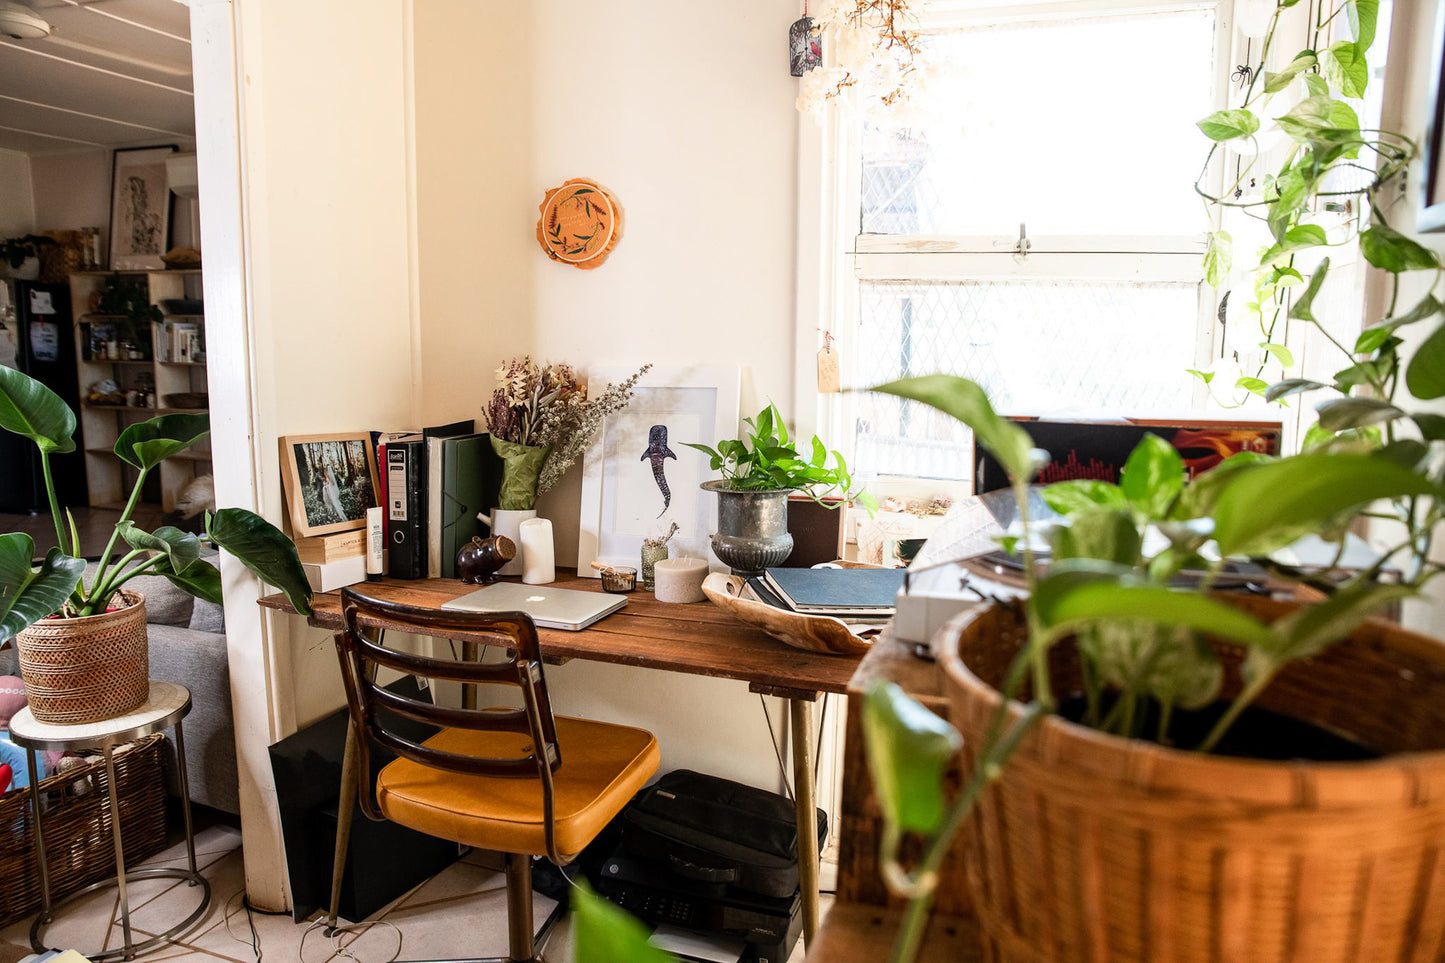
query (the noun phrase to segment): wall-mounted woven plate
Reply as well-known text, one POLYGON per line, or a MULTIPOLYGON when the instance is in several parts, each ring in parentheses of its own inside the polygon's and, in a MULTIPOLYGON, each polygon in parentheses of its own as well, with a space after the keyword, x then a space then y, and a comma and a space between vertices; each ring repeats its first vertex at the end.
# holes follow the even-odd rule
POLYGON ((540 207, 541 215, 537 224, 537 240, 550 258, 583 269, 595 268, 604 262, 621 237, 623 224, 622 208, 608 191, 595 182, 584 178, 574 178, 555 188, 547 191, 540 207))

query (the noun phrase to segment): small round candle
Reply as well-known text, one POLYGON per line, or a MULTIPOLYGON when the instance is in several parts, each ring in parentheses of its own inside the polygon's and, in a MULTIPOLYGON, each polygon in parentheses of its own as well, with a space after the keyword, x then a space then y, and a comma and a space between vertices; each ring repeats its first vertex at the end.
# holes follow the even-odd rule
POLYGON ((701 587, 708 573, 708 564, 704 559, 688 558, 659 559, 654 566, 655 596, 658 601, 673 603, 689 603, 702 601, 705 597, 701 587))

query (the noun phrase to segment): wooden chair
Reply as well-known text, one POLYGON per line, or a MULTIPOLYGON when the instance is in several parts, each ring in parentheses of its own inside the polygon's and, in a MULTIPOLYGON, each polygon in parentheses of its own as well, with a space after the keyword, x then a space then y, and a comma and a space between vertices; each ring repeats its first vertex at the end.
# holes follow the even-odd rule
POLYGON ((336 639, 352 722, 356 730, 358 793, 363 812, 373 820, 386 819, 430 835, 506 854, 510 956, 485 963, 521 963, 536 960, 533 936, 531 857, 543 854, 560 866, 572 861, 659 768, 657 740, 646 730, 552 714, 535 625, 527 614, 450 612, 382 601, 347 588, 342 593, 343 632, 336 639), (442 638, 465 632, 495 633, 510 651, 508 661, 492 663, 415 656, 369 641, 360 628, 365 616, 402 631, 442 638), (481 684, 508 684, 520 689, 523 707, 481 709, 438 706, 393 693, 375 682, 377 666, 469 687, 481 684), (420 745, 396 733, 388 721, 392 713, 442 728, 420 745), (372 740, 398 755, 378 776, 375 795, 370 792, 368 746, 372 740))

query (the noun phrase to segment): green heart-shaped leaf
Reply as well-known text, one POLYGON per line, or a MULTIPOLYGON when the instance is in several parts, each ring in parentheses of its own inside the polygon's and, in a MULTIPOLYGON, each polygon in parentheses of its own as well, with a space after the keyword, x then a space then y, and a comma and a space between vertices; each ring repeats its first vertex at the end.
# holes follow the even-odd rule
POLYGON ((962 746, 962 737, 949 723, 906 694, 897 684, 876 680, 867 691, 864 704, 863 725, 869 770, 884 818, 904 832, 931 834, 941 826, 946 808, 943 779, 945 771, 962 746))
POLYGON ((177 571, 173 566, 173 562, 169 559, 153 570, 154 574, 165 577, 174 585, 191 595, 218 605, 223 604, 222 584, 219 570, 211 563, 202 559, 195 560, 182 571, 177 571))
POLYGON ((32 624, 59 611, 78 583, 86 567, 86 560, 68 557, 58 548, 51 548, 39 570, 32 570, 31 563, 35 546, 32 538, 26 533, 7 533, 0 536, 0 648, 4 647, 21 631, 32 624))
POLYGON ((44 452, 63 453, 75 450, 73 435, 76 425, 75 414, 61 398, 45 385, 14 368, 0 365, 0 427, 31 440, 44 452))
POLYGON ((177 572, 184 572, 199 558, 201 545, 196 535, 171 526, 164 526, 151 533, 146 533, 128 519, 117 526, 120 536, 134 548, 167 554, 172 569, 177 572))
POLYGON ((671 963, 673 957, 648 943, 649 930, 621 908, 594 895, 584 881, 570 891, 576 963, 671 963))
POLYGON ((1146 433, 1131 453, 1124 466, 1121 481, 1122 492, 1136 511, 1149 520, 1163 518, 1184 486, 1185 471, 1181 456, 1171 444, 1155 434, 1146 433))
POLYGON ((166 414, 127 427, 121 434, 114 445, 114 453, 125 462, 139 469, 148 470, 168 458, 190 447, 207 436, 209 429, 209 416, 205 414, 166 414))
POLYGON ((281 590, 299 613, 307 616, 311 613, 310 601, 314 593, 306 578, 294 544, 285 534, 260 516, 240 508, 226 508, 206 517, 206 531, 215 542, 233 555, 261 579, 281 590))

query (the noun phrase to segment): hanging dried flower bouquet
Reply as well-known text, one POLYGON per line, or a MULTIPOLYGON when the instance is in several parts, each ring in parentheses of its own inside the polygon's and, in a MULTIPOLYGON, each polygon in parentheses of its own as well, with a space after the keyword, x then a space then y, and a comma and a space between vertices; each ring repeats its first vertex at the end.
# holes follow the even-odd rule
POLYGON ((600 393, 590 397, 586 383, 580 380, 572 366, 565 363, 539 365, 528 356, 514 358, 496 370, 497 386, 484 412, 493 448, 505 463, 498 507, 508 510, 529 510, 535 507, 536 496, 551 489, 584 450, 605 416, 624 409, 631 400, 636 383, 653 365, 646 364, 620 384, 609 383, 600 393))

